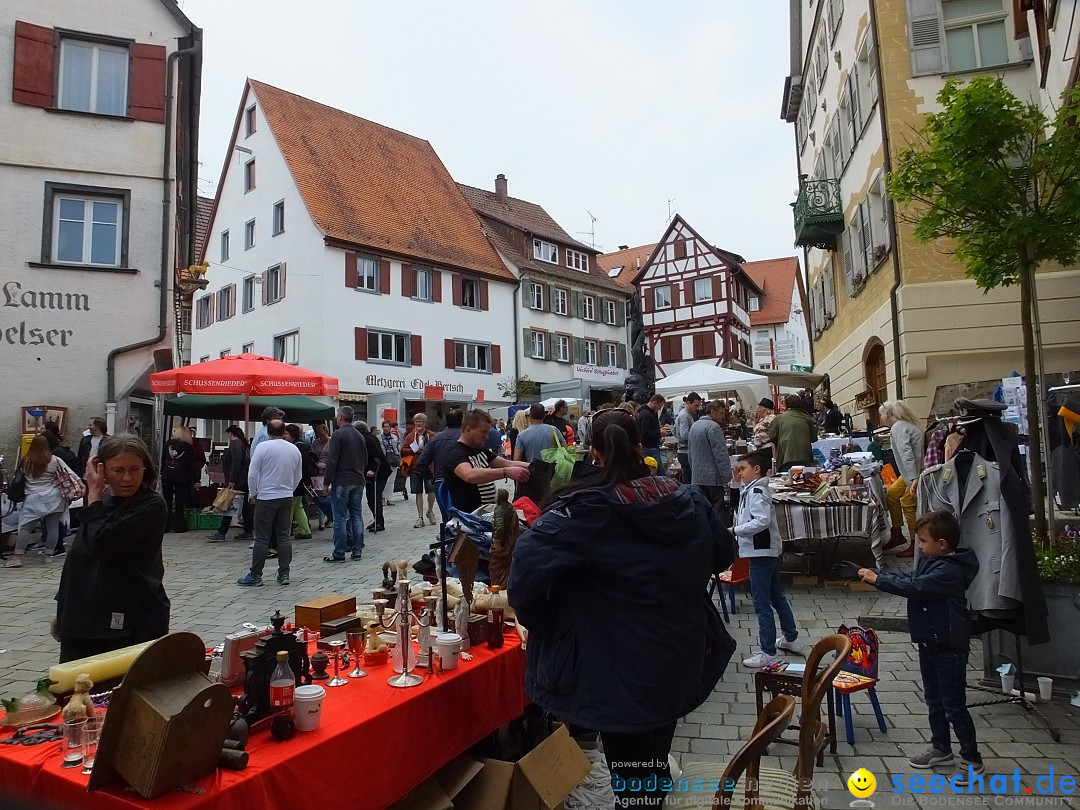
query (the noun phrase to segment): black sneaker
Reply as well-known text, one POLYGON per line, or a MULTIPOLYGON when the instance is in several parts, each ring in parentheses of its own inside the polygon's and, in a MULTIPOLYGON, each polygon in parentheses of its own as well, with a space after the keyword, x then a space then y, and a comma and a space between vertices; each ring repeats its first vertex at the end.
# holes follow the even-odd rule
POLYGON ((59 547, 52 552, 50 556, 53 558, 65 557, 66 553, 66 549, 62 547, 59 547))
POLYGON ((981 762, 975 763, 962 758, 960 763, 957 767, 956 774, 953 780, 958 787, 967 787, 973 777, 983 776, 985 773, 985 765, 981 762))
POLYGON ((290 583, 289 574, 286 572, 279 572, 277 576, 277 583, 280 585, 289 585, 290 583))

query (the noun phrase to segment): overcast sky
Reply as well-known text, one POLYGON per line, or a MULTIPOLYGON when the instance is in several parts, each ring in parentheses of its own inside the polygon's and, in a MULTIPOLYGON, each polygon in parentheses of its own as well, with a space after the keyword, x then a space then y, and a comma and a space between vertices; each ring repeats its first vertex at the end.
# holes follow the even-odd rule
POLYGON ((669 205, 714 244, 754 260, 794 254, 790 203, 797 187, 792 128, 778 118, 787 61, 787 4, 777 0, 738 3, 731 0, 596 0, 524 2, 485 0, 371 2, 367 0, 256 0, 179 0, 187 15, 205 31, 201 132, 201 192, 213 195, 246 76, 254 78, 429 140, 456 181, 489 189, 500 171, 508 176, 510 194, 542 205, 572 236, 589 243, 592 212, 597 246, 604 251, 656 241, 667 224, 669 205))

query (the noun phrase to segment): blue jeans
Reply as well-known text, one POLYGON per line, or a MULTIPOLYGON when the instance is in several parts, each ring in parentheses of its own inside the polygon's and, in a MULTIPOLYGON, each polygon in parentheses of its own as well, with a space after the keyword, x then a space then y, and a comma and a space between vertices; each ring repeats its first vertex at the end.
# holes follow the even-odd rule
POLYGON ((754 556, 749 558, 751 591, 755 612, 757 616, 759 628, 759 642, 761 650, 770 655, 776 655, 776 628, 773 615, 774 608, 779 618, 782 631, 785 639, 790 642, 797 640, 798 632, 792 612, 784 592, 783 580, 780 569, 781 557, 754 556))
POLYGON ((354 555, 362 552, 364 545, 363 501, 365 496, 365 484, 354 484, 352 485, 333 485, 330 494, 334 528, 334 540, 333 557, 344 558, 347 550, 351 549, 354 555))
POLYGON ((919 660, 924 692, 924 699, 927 704, 932 747, 943 752, 951 752, 950 722, 958 740, 961 757, 968 762, 981 763, 982 759, 977 747, 975 727, 966 705, 966 676, 968 653, 934 650, 919 644, 919 660))

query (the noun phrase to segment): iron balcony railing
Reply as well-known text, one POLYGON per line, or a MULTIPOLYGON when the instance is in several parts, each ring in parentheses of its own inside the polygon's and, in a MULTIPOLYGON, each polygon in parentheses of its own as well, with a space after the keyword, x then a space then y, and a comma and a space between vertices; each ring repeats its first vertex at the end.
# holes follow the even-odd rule
POLYGON ((794 204, 794 221, 797 246, 804 246, 816 247, 827 250, 835 250, 837 237, 845 228, 839 181, 834 179, 823 179, 819 180, 801 180, 799 196, 794 204))

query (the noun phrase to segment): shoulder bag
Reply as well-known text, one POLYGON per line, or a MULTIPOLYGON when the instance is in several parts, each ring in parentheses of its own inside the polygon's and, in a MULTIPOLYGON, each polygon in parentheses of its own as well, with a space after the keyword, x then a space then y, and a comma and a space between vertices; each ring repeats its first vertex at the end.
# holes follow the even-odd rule
POLYGON ((71 503, 83 497, 86 492, 86 487, 76 474, 62 461, 58 459, 60 465, 55 473, 56 481, 62 495, 67 502, 71 503))
POLYGON ((6 490, 6 494, 9 501, 13 503, 22 503, 26 497, 26 477, 23 468, 17 468, 11 481, 6 490))

